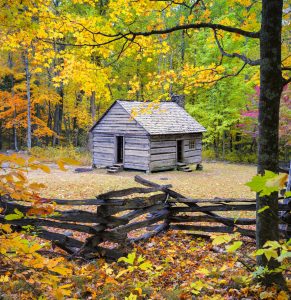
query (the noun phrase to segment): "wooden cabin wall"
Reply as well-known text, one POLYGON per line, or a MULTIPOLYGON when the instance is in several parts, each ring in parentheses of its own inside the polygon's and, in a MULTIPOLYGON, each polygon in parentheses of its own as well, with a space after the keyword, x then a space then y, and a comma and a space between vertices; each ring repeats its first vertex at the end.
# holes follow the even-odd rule
POLYGON ((124 168, 143 170, 148 171, 149 169, 150 148, 150 144, 149 137, 147 136, 125 136, 124 157, 124 168))
POLYGON ((103 117, 93 130, 93 133, 96 134, 100 133, 125 135, 136 135, 143 136, 147 135, 146 130, 134 120, 130 116, 127 112, 119 103, 115 103, 107 113, 103 117))
POLYGON ((184 140, 184 152, 183 154, 185 163, 188 164, 200 163, 202 159, 201 152, 202 154, 202 136, 201 132, 196 134, 163 135, 155 136, 151 136, 150 141, 150 171, 156 171, 161 170, 172 169, 176 167, 177 161, 177 140, 184 140), (195 148, 190 150, 189 144, 190 140, 195 140, 195 148))
POLYGON ((187 164, 194 164, 201 163, 202 159, 202 134, 196 134, 191 137, 186 139, 184 143, 184 162, 187 164), (194 150, 192 147, 192 150, 189 146, 190 141, 194 139, 195 141, 195 146, 194 150))
POLYGON ((99 133, 93 133, 93 165, 102 167, 111 166, 115 161, 115 136, 111 134, 99 133))
POLYGON ((114 164, 116 160, 116 136, 124 135, 124 168, 143 170, 149 170, 149 158, 150 154, 149 149, 149 138, 146 131, 134 120, 130 116, 122 107, 119 103, 116 103, 107 113, 92 131, 93 135, 93 163, 97 166, 110 166, 114 164))

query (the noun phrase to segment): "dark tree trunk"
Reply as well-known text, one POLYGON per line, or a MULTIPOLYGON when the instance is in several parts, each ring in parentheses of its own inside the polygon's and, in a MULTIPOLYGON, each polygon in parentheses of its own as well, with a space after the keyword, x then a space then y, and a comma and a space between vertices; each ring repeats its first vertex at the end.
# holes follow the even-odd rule
MULTIPOLYGON (((94 91, 92 91, 90 98, 90 109, 92 121, 92 126, 95 123, 96 119, 96 92, 94 91)), ((92 132, 89 132, 88 137, 88 149, 91 151, 93 148, 93 136, 92 132)), ((98 112, 98 116, 99 118, 99 114, 98 112)))
MULTIPOLYGON (((259 128, 258 151, 258 173, 263 175, 266 169, 278 173, 278 149, 279 139, 278 135, 280 98, 283 84, 281 68, 281 40, 282 12, 283 0, 262 0, 262 21, 260 39, 260 56, 261 60, 260 75, 260 90, 259 113, 259 128)), ((266 241, 270 240, 273 241, 279 239, 278 220, 278 193, 273 193, 269 196, 261 197, 257 197, 257 210, 268 205, 270 208, 261 213, 257 213, 256 236, 257 248, 262 248, 266 241)), ((268 262, 263 254, 257 258, 257 264, 272 269, 278 267, 278 262, 272 259, 268 262)), ((281 274, 273 273, 265 277, 265 284, 277 283, 282 284, 283 278, 281 274)))
MULTIPOLYGON (((52 130, 52 117, 51 104, 49 100, 48 103, 48 114, 47 127, 52 130)), ((46 146, 50 145, 49 144, 50 139, 49 136, 46 136, 46 146)))
MULTIPOLYGON (((14 107, 14 111, 13 115, 14 119, 13 129, 14 139, 14 147, 15 151, 18 151, 18 147, 17 132, 17 128, 15 122, 17 114, 16 109, 16 107, 14 107)), ((11 90, 11 94, 13 98, 15 94, 14 89, 14 77, 13 73, 11 73, 10 78, 11 90)), ((8 55, 8 65, 10 70, 14 69, 13 68, 13 60, 12 55, 10 52, 8 55)))
POLYGON ((55 134, 56 132, 56 136, 53 136, 53 146, 59 145, 59 137, 61 134, 62 129, 62 125, 63 107, 63 100, 61 100, 61 103, 56 105, 55 109, 54 118, 54 129, 53 127, 55 134))
POLYGON ((32 142, 32 136, 31 117, 31 89, 30 85, 31 75, 29 68, 28 51, 27 49, 24 54, 24 61, 26 80, 26 84, 27 104, 27 147, 29 152, 31 150, 32 142))
POLYGON ((90 99, 90 107, 92 122, 93 125, 96 120, 96 92, 94 91, 92 91, 90 99))
POLYGON ((57 92, 60 96, 61 100, 60 99, 60 103, 56 104, 54 116, 54 131, 56 134, 57 135, 53 136, 53 146, 59 145, 60 141, 59 138, 61 135, 62 131, 63 113, 63 108, 64 92, 64 88, 62 83, 61 82, 60 87, 57 88, 57 92))

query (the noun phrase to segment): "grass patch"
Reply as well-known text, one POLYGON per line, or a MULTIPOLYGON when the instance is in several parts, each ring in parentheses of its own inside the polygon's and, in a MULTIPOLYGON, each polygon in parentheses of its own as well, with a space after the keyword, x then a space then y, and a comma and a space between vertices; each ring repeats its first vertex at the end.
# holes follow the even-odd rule
POLYGON ((91 165, 92 163, 92 155, 90 151, 86 149, 82 148, 77 148, 71 145, 72 146, 68 146, 62 147, 64 146, 56 147, 48 147, 44 148, 40 147, 34 147, 30 150, 32 155, 37 157, 42 161, 50 163, 54 163, 58 161, 59 160, 67 158, 74 159, 80 162, 80 164, 85 165, 91 165))

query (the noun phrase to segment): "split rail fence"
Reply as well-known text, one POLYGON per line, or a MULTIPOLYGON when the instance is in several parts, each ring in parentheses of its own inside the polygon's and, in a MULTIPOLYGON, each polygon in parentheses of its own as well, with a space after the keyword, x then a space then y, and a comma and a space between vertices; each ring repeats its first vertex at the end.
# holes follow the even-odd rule
MULTIPOLYGON (((171 185, 162 185, 155 183, 136 175, 135 181, 143 186, 108 192, 98 196, 94 199, 80 200, 53 200, 61 209, 55 211, 55 215, 45 218, 24 218, 16 220, 6 220, 5 215, 14 213, 15 208, 25 214, 30 208, 22 204, 6 201, 0 201, 0 206, 3 210, 0 216, 0 223, 9 223, 17 230, 21 230, 22 226, 27 225, 34 226, 32 230, 39 237, 50 241, 70 254, 87 258, 102 257, 109 259, 116 259, 125 254, 132 244, 141 241, 148 239, 162 231, 171 230, 177 230, 200 236, 204 236, 210 233, 231 233, 235 231, 251 238, 255 238, 255 214, 256 206, 255 199, 190 199, 171 189, 171 185), (69 206, 97 207, 95 212, 77 209, 65 208, 69 206), (76 238, 78 231, 87 237, 80 239, 76 238), (243 213, 251 216, 250 218, 240 217, 243 213)), ((291 201, 286 204, 279 203, 280 217, 280 223, 290 226, 291 222, 290 214, 291 206, 291 201)))

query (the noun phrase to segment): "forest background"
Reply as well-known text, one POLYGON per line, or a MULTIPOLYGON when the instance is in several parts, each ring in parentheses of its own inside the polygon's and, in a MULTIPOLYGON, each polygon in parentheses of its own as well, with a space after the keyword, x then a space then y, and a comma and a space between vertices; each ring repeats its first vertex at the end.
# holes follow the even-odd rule
MULTIPOLYGON (((208 129, 204 137, 204 157, 235 161, 256 162, 257 156, 259 77, 259 67, 246 64, 238 58, 229 57, 224 54, 233 53, 245 55, 254 61, 259 57, 259 40, 246 38, 240 35, 219 31, 216 37, 211 30, 183 30, 163 35, 139 36, 133 40, 116 38, 114 42, 106 43, 113 28, 122 32, 129 28, 134 31, 141 28, 145 31, 182 25, 197 21, 217 23, 227 26, 241 27, 245 30, 258 31, 260 27, 260 3, 252 0, 225 0, 208 3, 201 1, 132 1, 127 0, 109 1, 103 0, 69 1, 49 0, 29 1, 1 1, 0 24, 1 35, 0 40, 0 150, 34 148, 34 153, 41 153, 40 147, 54 151, 49 147, 70 146, 74 154, 90 149, 89 130, 115 99, 151 100, 156 101, 169 100, 172 93, 186 95, 186 110, 208 129), (100 33, 107 32, 108 37, 100 33)), ((287 160, 289 146, 288 133, 290 129, 290 87, 285 85, 281 101, 280 130, 280 159, 287 160)), ((290 42, 288 12, 290 8, 285 0, 284 9, 282 57, 282 67, 290 65, 290 42)))

